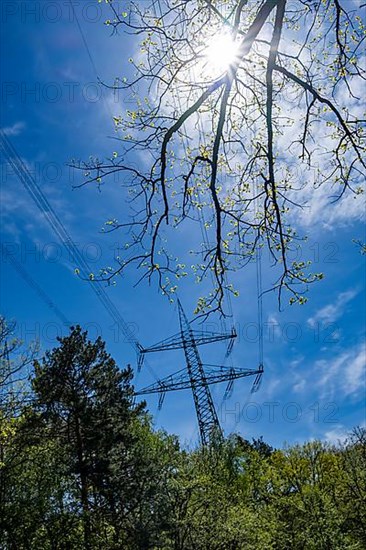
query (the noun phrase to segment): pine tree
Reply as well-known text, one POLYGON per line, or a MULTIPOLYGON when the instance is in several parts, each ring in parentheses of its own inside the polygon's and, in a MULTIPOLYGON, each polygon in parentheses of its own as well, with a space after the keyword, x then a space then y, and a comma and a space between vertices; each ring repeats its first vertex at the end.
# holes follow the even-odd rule
MULTIPOLYGON (((108 518, 114 519, 121 502, 126 501, 134 483, 133 468, 134 455, 131 451, 134 443, 133 424, 142 413, 144 405, 133 406, 132 371, 129 367, 121 371, 106 350, 104 342, 99 338, 93 343, 87 339, 87 334, 78 326, 71 329, 70 335, 59 339, 60 346, 46 353, 42 362, 35 362, 35 376, 32 383, 36 401, 34 407, 45 436, 58 440, 63 449, 62 460, 66 460, 69 475, 75 479, 73 494, 65 494, 65 501, 74 498, 80 513, 83 533, 83 544, 85 549, 93 548, 97 543, 96 539, 103 530, 102 525, 110 525, 108 518), (126 495, 116 494, 113 487, 116 475, 124 481, 123 485, 126 495)), ((109 528, 104 536, 113 536, 113 529, 109 528)))

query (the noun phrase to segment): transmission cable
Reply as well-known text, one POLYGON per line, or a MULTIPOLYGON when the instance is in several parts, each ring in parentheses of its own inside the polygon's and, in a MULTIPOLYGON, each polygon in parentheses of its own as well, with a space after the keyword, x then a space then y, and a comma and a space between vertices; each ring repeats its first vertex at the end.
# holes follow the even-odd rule
POLYGON ((51 299, 47 294, 38 284, 18 261, 14 256, 9 253, 6 256, 6 257, 18 273, 25 281, 38 295, 53 313, 60 319, 62 323, 69 327, 73 324, 67 319, 67 318, 64 314, 59 308, 51 299))
MULTIPOLYGON (((125 336, 127 341, 135 350, 138 355, 142 347, 113 303, 110 299, 100 281, 90 279, 91 269, 73 241, 70 235, 54 210, 14 148, 7 137, 3 129, 0 129, 0 143, 3 151, 10 164, 37 206, 45 217, 47 221, 62 243, 68 252, 72 254, 72 258, 78 262, 83 272, 83 276, 89 283, 100 302, 110 315, 125 336)), ((151 367, 147 364, 147 368, 157 381, 158 379, 151 367)))

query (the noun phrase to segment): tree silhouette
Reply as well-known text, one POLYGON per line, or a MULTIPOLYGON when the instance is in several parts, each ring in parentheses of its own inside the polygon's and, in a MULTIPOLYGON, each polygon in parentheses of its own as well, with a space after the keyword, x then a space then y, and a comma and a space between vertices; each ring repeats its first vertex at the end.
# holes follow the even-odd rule
POLYGON ((131 472, 133 468, 130 455, 131 448, 135 440, 132 428, 137 418, 141 415, 144 404, 133 406, 133 389, 131 385, 132 373, 131 369, 120 370, 113 359, 105 350, 105 345, 100 337, 94 342, 89 341, 86 333, 78 326, 71 329, 70 335, 59 339, 59 347, 46 352, 41 362, 35 362, 35 376, 32 381, 35 397, 34 407, 40 420, 44 423, 44 437, 51 437, 59 442, 69 474, 77 478, 73 489, 82 514, 83 536, 84 548, 93 548, 93 532, 97 529, 98 517, 95 510, 105 507, 106 513, 113 508, 114 514, 131 490, 131 472), (115 489, 112 485, 115 469, 124 485, 120 489, 119 495, 112 494, 115 489))
POLYGON ((274 284, 280 303, 283 289, 290 290, 290 302, 304 302, 308 284, 322 278, 322 274, 312 272, 308 260, 301 254, 300 260, 291 261, 289 251, 300 248, 302 239, 296 230, 296 218, 310 196, 321 186, 326 186, 333 201, 341 200, 345 193, 361 194, 365 174, 363 117, 358 100, 365 80, 363 46, 365 30, 359 10, 340 0, 267 0, 263 2, 242 0, 153 0, 132 2, 126 12, 120 13, 118 5, 109 0, 112 17, 106 22, 116 34, 121 31, 141 37, 140 47, 124 77, 118 77, 109 88, 125 91, 129 110, 114 117, 119 145, 108 160, 92 158, 87 162, 72 162, 86 174, 80 186, 94 183, 100 187, 112 176, 120 175, 129 197, 131 218, 107 220, 105 231, 122 231, 126 238, 125 249, 113 265, 101 270, 99 278, 110 281, 132 264, 140 268, 141 280, 156 277, 164 294, 174 294, 178 280, 192 273, 198 281, 214 276, 211 292, 200 299, 196 312, 222 311, 224 292, 237 293, 226 276, 229 271, 242 268, 263 249, 267 248, 278 278, 274 284), (218 53, 223 35, 232 44, 224 69, 210 59, 208 52, 213 43, 218 53), (176 258, 175 233, 184 224, 190 243, 176 258))

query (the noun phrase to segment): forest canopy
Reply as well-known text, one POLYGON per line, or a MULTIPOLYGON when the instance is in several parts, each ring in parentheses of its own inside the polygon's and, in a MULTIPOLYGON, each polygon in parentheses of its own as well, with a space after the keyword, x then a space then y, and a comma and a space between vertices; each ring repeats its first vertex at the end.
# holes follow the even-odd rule
POLYGON ((118 367, 99 337, 94 343, 80 327, 75 327, 41 358, 35 361, 28 386, 21 393, 13 391, 14 385, 1 386, 0 418, 0 547, 6 550, 124 549, 128 550, 149 549, 182 550, 273 549, 356 550, 366 546, 366 433, 364 428, 356 428, 345 441, 336 445, 317 441, 274 449, 259 437, 250 442, 237 433, 206 448, 184 448, 175 436, 154 429, 144 405, 134 403, 131 369, 118 367))

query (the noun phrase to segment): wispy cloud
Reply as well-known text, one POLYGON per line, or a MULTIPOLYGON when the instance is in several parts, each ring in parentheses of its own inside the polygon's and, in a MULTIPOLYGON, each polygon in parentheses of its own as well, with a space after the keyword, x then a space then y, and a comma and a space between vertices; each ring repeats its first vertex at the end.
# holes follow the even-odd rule
MULTIPOLYGON (((337 424, 331 429, 326 431, 323 436, 323 439, 332 444, 344 443, 349 437, 351 433, 351 429, 347 428, 342 424, 337 424)), ((366 428, 366 422, 362 422, 359 427, 366 428)))
POLYGON ((333 428, 325 432, 324 437, 325 440, 329 443, 333 445, 337 444, 338 442, 342 443, 347 439, 348 435, 348 431, 344 426, 339 424, 340 425, 337 425, 333 428))
POLYGON ((3 128, 3 132, 8 136, 16 136, 20 134, 25 128, 26 126, 24 122, 16 122, 11 126, 3 128))
MULTIPOLYGON (((306 228, 313 227, 315 224, 323 229, 332 230, 337 227, 344 227, 348 226, 356 221, 365 221, 365 194, 356 194, 350 190, 346 190, 345 194, 338 200, 336 200, 340 193, 339 189, 325 185, 325 184, 319 186, 308 184, 302 190, 302 203, 305 207, 297 213, 296 221, 306 228)), ((359 187, 365 190, 364 182, 360 181, 355 187, 359 187)))
POLYGON ((346 393, 353 394, 360 390, 365 392, 365 382, 366 360, 366 349, 364 345, 362 345, 359 350, 357 354, 353 359, 348 365, 346 369, 346 393))
POLYGON ((329 304, 318 310, 313 317, 310 317, 307 322, 309 326, 313 328, 319 323, 324 323, 324 324, 336 321, 338 319, 343 315, 344 309, 347 303, 351 301, 356 295, 357 291, 352 289, 339 294, 335 302, 336 303, 329 304))
POLYGON ((314 368, 320 373, 319 384, 323 391, 323 397, 334 399, 335 396, 342 398, 351 396, 356 397, 365 391, 366 350, 364 342, 342 352, 333 359, 317 361, 314 368))
POLYGON ((306 387, 306 380, 303 378, 294 384, 294 385, 293 389, 295 393, 302 393, 305 391, 306 387))

